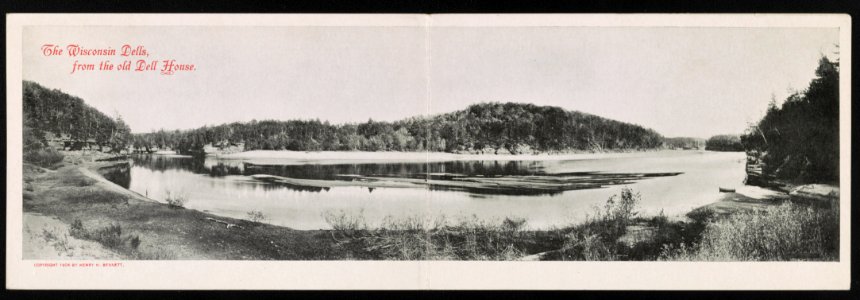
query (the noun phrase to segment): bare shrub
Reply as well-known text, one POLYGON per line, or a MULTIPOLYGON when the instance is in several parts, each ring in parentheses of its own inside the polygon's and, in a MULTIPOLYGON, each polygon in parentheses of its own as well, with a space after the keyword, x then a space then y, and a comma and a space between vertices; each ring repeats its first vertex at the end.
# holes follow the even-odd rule
POLYGON ((342 210, 336 212, 332 211, 327 211, 322 214, 324 219, 334 230, 343 231, 352 231, 369 229, 362 212, 355 214, 350 214, 342 210))
POLYGON ((54 248, 59 252, 61 253, 65 253, 70 256, 73 254, 69 252, 75 248, 69 243, 68 237, 69 236, 64 234, 64 235, 58 237, 56 241, 53 244, 54 248))
POLYGON ((135 235, 130 238, 130 245, 132 249, 133 250, 137 250, 141 242, 141 241, 138 235, 135 235))
POLYGON ((81 220, 77 219, 75 219, 71 225, 69 231, 69 235, 74 237, 81 238, 85 238, 87 237, 87 233, 85 229, 81 220))
POLYGON ((43 227, 42 235, 46 242, 54 247, 55 250, 62 254, 72 255, 68 252, 74 248, 71 245, 68 240, 68 235, 58 235, 53 231, 43 227))
POLYGON ((629 187, 622 188, 620 198, 616 195, 611 196, 605 203, 603 210, 595 209, 595 216, 591 221, 595 227, 599 227, 602 234, 611 239, 621 237, 626 231, 626 226, 630 224, 632 219, 638 214, 635 210, 638 202, 642 199, 638 193, 634 193, 629 187))
POLYGON ((526 255, 525 251, 512 244, 508 244, 508 246, 501 251, 497 256, 495 256, 493 260, 511 261, 516 260, 526 255))
POLYGON ((51 231, 45 228, 43 228, 42 236, 46 242, 50 242, 56 240, 57 238, 55 234, 51 231))
POLYGON ((98 229, 91 233, 89 238, 94 240, 102 244, 107 247, 112 248, 118 248, 123 245, 123 241, 121 237, 122 231, 122 227, 118 224, 113 224, 108 226, 98 229))
MULTIPOLYGON (((89 230, 85 228, 82 222, 78 219, 75 219, 69 229, 69 235, 73 237, 95 241, 109 248, 123 248, 126 240, 122 238, 122 227, 118 224, 114 224, 94 230, 89 230)), ((140 245, 140 238, 136 235, 128 238, 132 250, 134 250, 140 245)))
POLYGON ((598 234, 594 234, 590 232, 571 232, 567 237, 562 250, 568 254, 564 259, 568 259, 592 261, 600 261, 615 260, 618 258, 617 251, 612 241, 608 242, 598 234))
POLYGON ((528 221, 524 218, 514 218, 506 217, 503 221, 501 225, 501 228, 506 231, 518 231, 522 229, 528 221))
POLYGON ((617 260, 620 256, 619 252, 618 239, 626 233, 628 225, 632 224, 638 214, 636 208, 641 200, 641 196, 626 187, 621 189, 620 195, 612 195, 601 208, 595 206, 593 215, 587 217, 584 223, 569 228, 565 236, 563 245, 559 252, 561 259, 568 260, 617 260))
POLYGON ((264 222, 267 218, 262 211, 252 210, 247 213, 247 217, 249 221, 256 223, 260 223, 264 222))
POLYGON ((189 199, 187 195, 181 192, 177 193, 173 193, 169 190, 165 192, 165 200, 170 208, 176 208, 174 209, 184 208, 187 203, 189 199))

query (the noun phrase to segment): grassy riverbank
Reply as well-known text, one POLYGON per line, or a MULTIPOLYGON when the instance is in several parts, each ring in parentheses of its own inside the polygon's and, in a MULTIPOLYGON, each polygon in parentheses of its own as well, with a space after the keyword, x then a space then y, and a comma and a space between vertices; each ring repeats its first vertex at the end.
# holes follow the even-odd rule
POLYGON ((349 212, 330 212, 324 216, 334 230, 297 230, 255 222, 265 218, 265 212, 249 213, 247 220, 228 218, 157 202, 120 187, 102 178, 98 173, 123 162, 96 162, 103 154, 67 154, 65 160, 47 169, 25 163, 24 181, 25 251, 36 258, 50 258, 49 250, 54 249, 58 257, 75 258, 293 260, 382 259, 401 260, 637 260, 833 260, 838 258, 838 204, 824 201, 802 201, 797 197, 751 197, 730 192, 720 201, 695 210, 678 220, 662 216, 639 216, 635 208, 641 199, 634 191, 625 189, 593 212, 586 222, 549 230, 528 230, 524 219, 482 220, 475 218, 444 218, 394 217, 372 222, 349 212))
MULTIPOLYGON (((23 206, 25 214, 44 216, 59 221, 64 225, 54 232, 57 236, 98 242, 110 251, 125 259, 200 259, 301 260, 340 259, 354 257, 347 248, 335 246, 328 232, 319 230, 311 231, 300 231, 282 227, 248 221, 217 216, 194 210, 174 207, 151 200, 122 188, 97 176, 98 168, 109 167, 118 162, 93 162, 91 157, 67 157, 63 165, 51 170, 25 164, 24 173, 25 188, 23 206), (228 227, 225 223, 236 225, 228 227)), ((33 218, 25 218, 24 228, 36 226, 26 222, 33 218)), ((32 231, 24 235, 41 235, 42 232, 32 231)), ((57 252, 58 257, 72 256, 57 252)))

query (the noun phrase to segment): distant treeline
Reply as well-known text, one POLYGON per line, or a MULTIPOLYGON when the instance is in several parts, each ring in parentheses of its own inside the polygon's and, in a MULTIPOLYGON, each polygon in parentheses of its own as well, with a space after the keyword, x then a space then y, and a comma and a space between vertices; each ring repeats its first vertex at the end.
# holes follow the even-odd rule
POLYGON ((765 116, 756 124, 750 127, 741 139, 748 153, 760 162, 763 174, 781 179, 794 180, 805 182, 824 182, 839 180, 839 64, 822 56, 815 72, 816 76, 805 90, 793 94, 779 107, 773 99, 765 116))
POLYGON ((711 151, 744 151, 744 147, 741 142, 740 136, 736 135, 717 135, 710 138, 706 141, 706 145, 705 149, 711 151))
POLYGON ((626 150, 662 148, 664 138, 653 130, 580 112, 564 110, 558 107, 513 103, 483 103, 472 105, 464 110, 427 117, 415 117, 392 122, 382 122, 370 120, 364 123, 335 125, 317 120, 262 121, 240 122, 180 131, 159 131, 134 135, 133 145, 137 149, 146 150, 171 148, 185 154, 201 153, 204 145, 228 146, 244 143, 244 150, 284 150, 307 151, 351 150, 372 151, 440 151, 447 152, 498 153, 504 151, 511 153, 531 153, 536 152, 626 150))
POLYGON ((131 139, 130 128, 118 117, 114 119, 89 106, 80 98, 66 94, 59 90, 46 88, 34 82, 23 81, 23 127, 25 152, 38 150, 47 146, 46 133, 50 133, 56 136, 68 135, 70 144, 73 148, 93 143, 100 147, 107 146, 116 151, 126 148, 131 139))
POLYGON ((705 140, 700 138, 688 137, 674 137, 668 138, 664 138, 664 147, 668 149, 698 149, 705 144, 705 140))

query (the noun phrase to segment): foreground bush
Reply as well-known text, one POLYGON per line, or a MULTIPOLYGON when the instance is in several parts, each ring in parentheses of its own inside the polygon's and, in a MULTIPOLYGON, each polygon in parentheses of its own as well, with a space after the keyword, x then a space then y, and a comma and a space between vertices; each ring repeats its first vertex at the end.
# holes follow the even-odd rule
POLYGON ((184 208, 188 201, 188 196, 183 193, 173 193, 169 190, 165 192, 165 200, 170 208, 181 209, 179 208, 184 208))
POLYGON ((176 259, 177 257, 172 251, 168 250, 161 246, 152 246, 148 249, 141 249, 142 240, 139 235, 123 234, 122 226, 119 224, 112 224, 105 227, 91 229, 84 226, 81 220, 75 218, 69 229, 69 235, 76 238, 94 241, 112 250, 123 254, 130 259, 147 260, 163 260, 176 259))
POLYGON ((695 245, 664 249, 662 259, 674 260, 714 261, 785 260, 838 260, 839 234, 839 214, 838 205, 828 208, 817 208, 809 205, 787 202, 782 205, 765 210, 735 214, 709 224, 702 234, 701 242, 695 245))
POLYGON ((354 215, 342 212, 325 212, 324 217, 333 229, 332 236, 340 245, 359 247, 364 252, 377 259, 402 260, 514 260, 524 255, 524 244, 531 240, 528 233, 523 231, 525 219, 507 218, 501 221, 483 221, 475 217, 461 219, 457 221, 451 221, 444 217, 436 218, 425 218, 414 216, 395 219, 391 217, 384 218, 379 225, 370 224, 360 215, 354 215))
POLYGON ((267 218, 263 212, 261 211, 256 210, 252 210, 247 213, 247 220, 253 223, 261 223, 265 222, 267 218))
POLYGON ((76 219, 71 225, 69 231, 69 235, 78 238, 92 240, 97 242, 109 248, 115 249, 124 247, 127 240, 131 248, 135 249, 139 246, 140 240, 138 236, 128 236, 124 238, 122 234, 122 227, 118 224, 112 224, 108 226, 92 230, 85 228, 83 224, 80 220, 76 219))
POLYGON ((622 250, 617 240, 627 232, 627 226, 632 224, 637 215, 636 208, 641 199, 640 195, 627 188, 622 188, 620 196, 614 195, 607 200, 603 208, 595 208, 593 216, 589 216, 584 223, 571 227, 567 231, 563 246, 554 258, 564 260, 585 260, 589 261, 616 260, 620 258, 622 250))
POLYGON ((36 150, 28 151, 24 153, 24 161, 46 168, 51 167, 58 163, 62 162, 64 158, 64 155, 58 151, 51 149, 40 149, 36 150))

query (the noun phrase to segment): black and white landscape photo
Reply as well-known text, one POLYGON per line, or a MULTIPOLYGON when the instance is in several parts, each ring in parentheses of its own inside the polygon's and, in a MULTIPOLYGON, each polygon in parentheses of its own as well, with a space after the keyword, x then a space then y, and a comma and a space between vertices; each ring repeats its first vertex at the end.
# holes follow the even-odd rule
POLYGON ((360 25, 166 26, 25 26, 21 32, 21 100, 22 171, 22 259, 48 261, 360 261, 718 261, 840 261, 841 187, 840 129, 840 94, 841 62, 851 54, 841 50, 839 27, 743 26, 462 26, 433 23, 428 15, 413 25, 389 26, 360 25))

